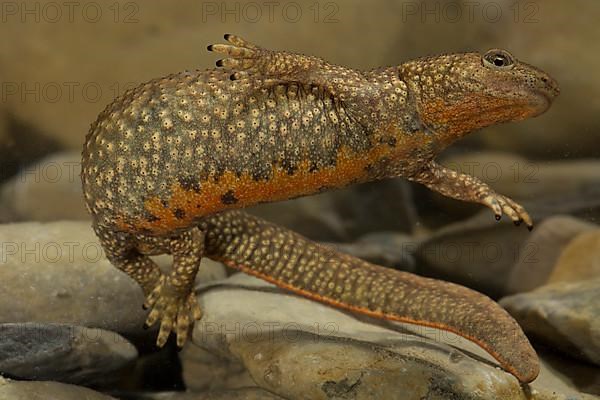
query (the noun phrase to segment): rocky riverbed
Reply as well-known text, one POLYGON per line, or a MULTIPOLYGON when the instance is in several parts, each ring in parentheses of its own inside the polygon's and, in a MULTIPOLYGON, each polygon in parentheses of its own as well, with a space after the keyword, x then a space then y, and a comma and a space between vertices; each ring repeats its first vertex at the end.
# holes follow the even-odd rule
MULTIPOLYGON (((496 223, 487 210, 437 229, 393 229, 386 220, 371 219, 368 229, 356 230, 364 214, 341 211, 333 205, 340 192, 278 204, 277 212, 263 206, 252 211, 278 221, 291 227, 306 217, 316 223, 297 227, 309 236, 317 225, 335 227, 328 232, 320 229, 321 238, 339 249, 387 266, 458 282, 493 296, 518 320, 534 344, 542 360, 542 374, 529 386, 524 387, 475 344, 445 331, 405 324, 390 324, 341 311, 295 296, 242 273, 233 274, 220 264, 204 259, 196 286, 204 317, 194 328, 193 338, 179 354, 172 343, 159 352, 153 345, 156 329, 142 330, 145 315, 141 290, 106 260, 82 210, 76 206, 59 210, 60 218, 51 218, 56 204, 76 204, 79 181, 66 179, 56 184, 14 179, 2 186, 2 201, 15 222, 0 225, 2 252, 0 299, 0 394, 21 400, 42 392, 60 399, 80 398, 171 399, 237 398, 242 399, 365 399, 369 398, 404 399, 589 399, 600 392, 600 310, 599 227, 573 215, 552 212, 547 205, 532 205, 539 226, 531 233, 507 223, 496 223), (282 209, 297 210, 291 220, 282 209), (36 218, 47 222, 16 222, 36 218), (42 202, 43 198, 53 198, 53 203, 42 202)), ((368 191, 349 189, 346 194, 359 203, 394 193, 403 182, 374 186, 368 191)), ((65 153, 48 158, 35 168, 77 162, 78 154, 65 153)), ((169 257, 156 258, 162 268, 169 268, 169 257)), ((414 219, 414 210, 404 208, 406 217, 414 219)))

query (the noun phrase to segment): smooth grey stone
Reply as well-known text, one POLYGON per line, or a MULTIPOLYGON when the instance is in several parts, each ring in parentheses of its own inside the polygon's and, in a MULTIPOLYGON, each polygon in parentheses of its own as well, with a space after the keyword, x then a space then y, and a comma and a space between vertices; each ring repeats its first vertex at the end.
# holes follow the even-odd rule
POLYGON ((514 265, 511 269, 506 284, 506 293, 510 294, 529 291, 545 284, 550 278, 562 252, 578 234, 599 228, 598 226, 567 215, 558 215, 543 220, 527 238, 523 244, 514 265))
POLYGON ((500 303, 507 311, 513 315, 528 334, 572 356, 600 365, 600 277, 590 280, 575 282, 560 282, 543 286, 531 292, 518 294, 504 298, 500 303))
POLYGON ((48 380, 80 384, 95 384, 117 378, 109 374, 122 368, 134 360, 138 354, 136 348, 124 338, 116 333, 104 330, 67 325, 32 323, 13 323, 11 324, 0 324, 0 373, 14 378, 30 380, 48 380))
POLYGON ((419 243, 416 239, 405 234, 393 232, 378 232, 368 234, 351 243, 326 243, 337 250, 376 264, 406 271, 414 271, 416 266, 414 255, 419 243))
POLYGON ((320 194, 281 202, 265 204, 249 208, 248 212, 293 230, 313 240, 333 242, 346 242, 355 240, 366 234, 381 231, 412 232, 417 219, 416 211, 413 205, 410 185, 401 179, 391 179, 381 181, 352 186, 344 189, 328 191, 320 194))
POLYGON ((499 222, 495 221, 492 212, 484 211, 466 220, 451 224, 435 232, 420 244, 415 253, 418 273, 429 276, 458 283, 482 292, 492 297, 499 297, 505 294, 510 272, 516 261, 526 249, 522 249, 524 244, 531 234, 524 226, 517 227, 505 219, 499 222))

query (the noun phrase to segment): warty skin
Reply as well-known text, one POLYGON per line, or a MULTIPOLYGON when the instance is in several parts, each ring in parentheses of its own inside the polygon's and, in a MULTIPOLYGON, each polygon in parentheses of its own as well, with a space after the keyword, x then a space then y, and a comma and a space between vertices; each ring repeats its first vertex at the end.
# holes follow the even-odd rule
POLYGON ((494 124, 521 120, 544 113, 558 94, 558 84, 543 71, 517 60, 505 50, 445 55, 414 60, 397 66, 364 72, 334 65, 315 57, 263 49, 236 36, 226 35, 228 43, 209 46, 209 50, 227 55, 215 69, 182 72, 142 84, 114 100, 92 125, 83 149, 82 180, 86 204, 94 220, 94 228, 110 261, 138 282, 147 295, 148 325, 161 321, 157 344, 163 346, 172 330, 176 332, 178 345, 183 345, 192 322, 202 316, 192 287, 202 255, 214 258, 307 297, 374 316, 440 327, 460 334, 480 344, 510 372, 525 382, 533 380, 539 369, 534 351, 514 320, 484 296, 464 288, 382 268, 329 250, 325 253, 308 240, 234 210, 262 202, 277 201, 384 178, 403 177, 455 199, 483 204, 491 209, 498 219, 504 214, 516 222, 532 227, 532 220, 523 207, 473 177, 444 168, 433 160, 444 148, 470 132, 494 124), (173 271, 163 275, 148 255, 162 253, 173 254, 173 271), (401 302, 408 294, 428 301, 420 311, 401 302), (265 257, 240 257, 239 249, 252 249, 265 257), (215 236, 229 238, 217 246, 211 244, 215 236), (291 253, 311 267, 290 261, 291 253), (321 278, 303 281, 304 272, 321 278), (358 296, 359 292, 375 298, 371 300, 358 296), (433 301, 432 293, 439 293, 439 300, 433 301))

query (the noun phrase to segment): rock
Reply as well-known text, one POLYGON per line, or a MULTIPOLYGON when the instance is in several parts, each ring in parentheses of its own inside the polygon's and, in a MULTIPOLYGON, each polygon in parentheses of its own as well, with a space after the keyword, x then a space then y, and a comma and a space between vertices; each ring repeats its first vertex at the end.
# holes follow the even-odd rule
POLYGON ((79 176, 81 167, 81 156, 80 151, 54 154, 32 165, 25 167, 14 177, 3 185, 0 191, 0 205, 10 210, 14 216, 14 221, 53 221, 66 219, 71 220, 89 220, 90 217, 85 208, 81 186, 81 181, 79 176), (62 207, 55 207, 58 203, 62 207))
POLYGON ((597 225, 567 215, 558 215, 546 217, 545 213, 532 213, 532 217, 537 225, 531 233, 522 226, 516 227, 505 218, 499 223, 495 221, 492 212, 486 209, 469 219, 448 225, 436 232, 420 243, 415 253, 417 261, 417 271, 422 274, 456 282, 473 288, 496 298, 512 293, 530 290, 545 283, 550 275, 563 247, 579 233, 596 229, 597 225))
POLYGON ((417 273, 459 283, 485 293, 492 297, 499 297, 505 293, 510 272, 514 264, 521 257, 522 246, 531 234, 524 226, 516 227, 505 219, 500 222, 496 222, 491 211, 485 210, 472 218, 446 226, 433 234, 419 245, 416 252, 417 266, 417 273))
MULTIPOLYGON (((42 322, 71 324, 104 329, 117 332, 130 339, 154 336, 155 332, 142 330, 147 313, 141 308, 144 301, 141 289, 135 282, 108 262, 88 222, 70 222, 62 221, 50 223, 27 223, 0 225, 0 283, 0 323, 42 322)), ((221 278, 225 276, 224 266, 205 260, 201 266, 198 278, 199 282, 206 282, 212 277, 221 278)), ((161 267, 169 266, 170 257, 157 258, 161 267)))
POLYGON ((549 283, 582 281, 595 278, 600 277, 600 230, 597 226, 595 230, 581 233, 574 238, 563 250, 548 280, 549 283))
POLYGON ((77 326, 35 323, 13 323, 11 324, 0 324, 0 373, 14 378, 30 380, 47 380, 83 384, 98 384, 116 380, 118 376, 110 375, 137 358, 137 351, 133 345, 114 332, 77 326))
POLYGON ((184 393, 180 392, 162 393, 142 395, 135 396, 135 400, 284 400, 284 399, 260 388, 239 388, 241 389, 223 390, 216 390, 207 392, 197 393, 190 392, 184 393))
POLYGON ((9 284, 0 285, 0 322, 40 322, 73 324, 104 329, 128 336, 145 335, 142 328, 146 315, 141 306, 144 301, 142 291, 134 281, 111 265, 106 258, 88 222, 55 222, 51 223, 25 223, 0 226, 0 242, 3 246, 3 266, 0 270, 0 280, 9 284))
POLYGON ((410 236, 403 234, 392 232, 379 232, 365 235, 361 237, 356 241, 352 243, 327 243, 337 250, 354 256, 376 264, 406 271, 415 271, 415 266, 414 253, 418 245, 418 241, 410 236))
POLYGON ((243 365, 239 360, 234 360, 214 355, 203 349, 196 346, 185 346, 180 355, 183 379, 188 390, 195 392, 200 392, 237 389, 246 387, 255 386, 254 382, 243 365))
MULTIPOLYGON (((249 213, 286 227, 295 231, 314 240, 323 241, 342 241, 349 240, 347 232, 345 228, 344 223, 335 209, 335 204, 333 200, 331 191, 320 194, 281 202, 271 203, 251 207, 247 209, 249 213)), ((346 189, 345 192, 349 193, 351 189, 346 189)))
POLYGON ((242 274, 236 274, 221 283, 200 292, 200 301, 204 311, 204 318, 194 327, 193 342, 215 354, 242 361, 257 384, 261 387, 288 399, 315 399, 342 398, 365 399, 375 398, 396 399, 567 399, 566 395, 552 393, 533 384, 529 398, 514 377, 496 367, 489 356, 474 344, 448 332, 405 324, 386 324, 371 320, 361 321, 352 315, 303 298, 274 291, 270 285, 242 274))
POLYGON ((576 263, 586 257, 585 253, 579 252, 577 256, 566 259, 561 254, 565 248, 570 248, 572 240, 587 231, 597 229, 596 225, 569 216, 557 215, 543 220, 531 233, 521 247, 515 263, 510 272, 506 288, 507 294, 529 291, 548 282, 556 266, 557 260, 564 259, 563 264, 576 263))
POLYGON ((514 295, 502 299, 500 304, 508 310, 517 320, 526 332, 551 346, 577 358, 583 359, 600 365, 600 277, 591 280, 576 282, 560 282, 541 287, 532 292, 514 295))
MULTIPOLYGON (((541 374, 536 381, 536 385, 543 388, 568 395, 576 398, 577 393, 587 393, 596 395, 600 395, 600 374, 598 374, 598 367, 590 363, 580 361, 549 348, 540 347, 537 351, 541 362, 541 374)), ((599 399, 600 397, 593 396, 594 399, 599 399)))
POLYGON ((416 219, 416 212, 412 203, 410 187, 406 182, 399 179, 392 179, 379 182, 369 183, 283 202, 265 204, 247 209, 250 213, 293 230, 313 240, 335 242, 346 242, 355 240, 366 234, 381 231, 412 232, 416 219))
POLYGON ((26 382, 24 381, 16 381, 5 379, 0 376, 0 399, 13 400, 30 400, 37 399, 60 400, 116 400, 115 398, 100 393, 87 388, 55 382, 33 381, 26 382))
POLYGON ((385 179, 385 180, 358 185, 349 188, 350 194, 341 191, 333 192, 335 209, 339 214, 346 227, 349 239, 356 239, 367 234, 385 231, 411 233, 417 220, 417 215, 413 202, 411 186, 404 179, 385 179))

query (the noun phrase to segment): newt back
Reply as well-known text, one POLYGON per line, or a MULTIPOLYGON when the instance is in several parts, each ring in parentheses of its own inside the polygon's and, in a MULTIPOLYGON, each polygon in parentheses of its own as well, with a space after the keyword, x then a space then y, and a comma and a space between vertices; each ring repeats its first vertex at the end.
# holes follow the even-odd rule
POLYGON ((199 217, 230 208, 238 208, 262 202, 281 200, 366 180, 365 167, 380 158, 388 151, 386 144, 374 142, 373 138, 334 97, 315 86, 295 84, 262 85, 262 81, 232 81, 222 69, 182 73, 151 81, 128 92, 108 106, 93 125, 87 138, 83 156, 83 184, 88 207, 97 218, 105 224, 132 231, 169 232, 189 226, 199 217))

